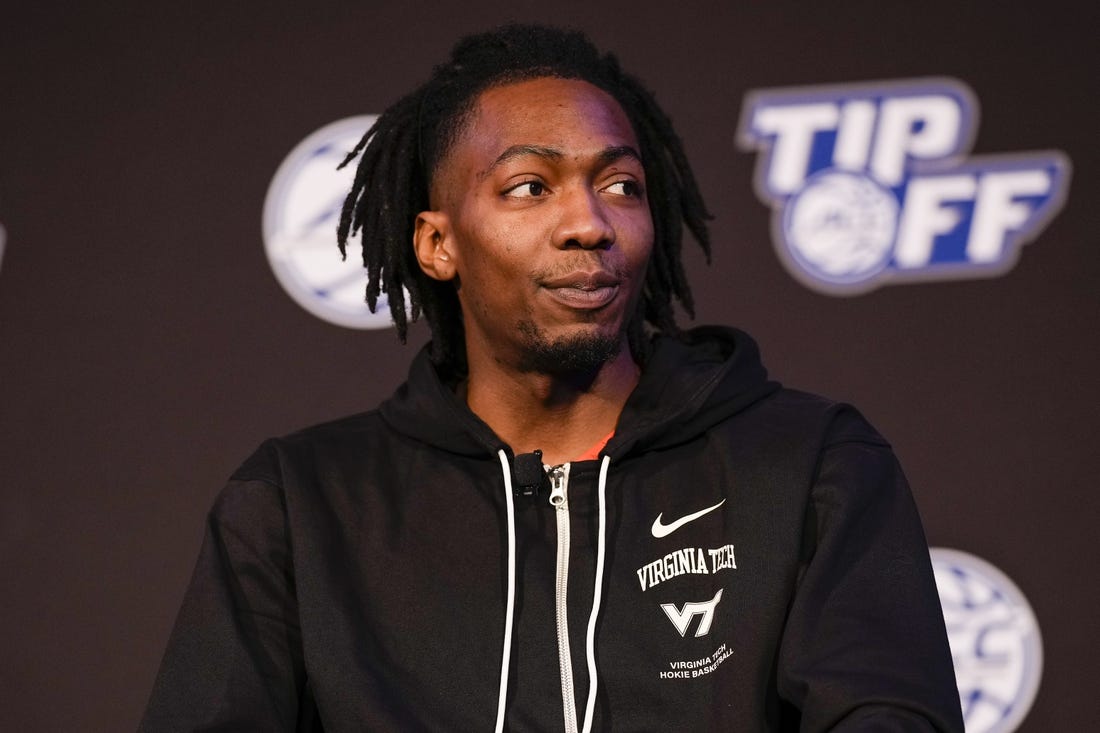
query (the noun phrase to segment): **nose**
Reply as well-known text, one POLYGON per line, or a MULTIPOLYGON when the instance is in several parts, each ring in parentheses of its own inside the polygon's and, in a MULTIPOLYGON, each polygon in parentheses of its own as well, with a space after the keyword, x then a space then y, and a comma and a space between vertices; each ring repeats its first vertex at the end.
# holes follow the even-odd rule
POLYGON ((561 214, 553 235, 554 245, 562 249, 575 248, 592 249, 609 247, 615 242, 615 232, 598 193, 590 189, 586 188, 561 194, 561 214))

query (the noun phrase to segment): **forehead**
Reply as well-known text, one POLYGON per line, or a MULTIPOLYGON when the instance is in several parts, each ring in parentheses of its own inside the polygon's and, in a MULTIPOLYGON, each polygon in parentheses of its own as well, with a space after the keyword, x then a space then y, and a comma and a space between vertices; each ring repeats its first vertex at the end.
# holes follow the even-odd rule
POLYGON ((610 94, 586 81, 546 77, 492 87, 480 94, 462 131, 448 155, 459 168, 474 167, 479 173, 509 147, 527 145, 558 149, 567 157, 595 156, 609 147, 629 146, 638 149, 637 140, 630 121, 620 105, 610 94))
POLYGON ((502 134, 541 130, 597 127, 634 137, 629 120, 619 104, 609 93, 584 80, 544 77, 489 88, 480 94, 467 131, 502 134))

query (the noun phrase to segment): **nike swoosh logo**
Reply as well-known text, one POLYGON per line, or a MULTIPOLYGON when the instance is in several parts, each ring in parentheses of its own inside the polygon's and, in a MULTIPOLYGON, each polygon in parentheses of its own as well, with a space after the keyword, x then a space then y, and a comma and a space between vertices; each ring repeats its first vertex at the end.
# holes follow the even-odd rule
POLYGON ((658 515, 653 524, 651 529, 652 535, 656 538, 662 538, 667 536, 687 524, 697 519, 718 508, 724 504, 725 498, 719 503, 707 508, 685 516, 666 525, 662 523, 663 512, 658 515))

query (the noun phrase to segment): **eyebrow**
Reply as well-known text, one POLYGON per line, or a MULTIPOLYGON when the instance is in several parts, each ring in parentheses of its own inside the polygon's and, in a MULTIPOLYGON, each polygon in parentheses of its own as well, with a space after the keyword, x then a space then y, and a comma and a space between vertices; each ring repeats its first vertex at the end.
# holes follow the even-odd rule
MULTIPOLYGON (((482 179, 488 176, 495 168, 508 161, 516 158, 530 155, 554 162, 564 159, 565 153, 557 148, 534 145, 521 144, 511 146, 502 152, 478 177, 482 179)), ((607 165, 623 158, 631 158, 641 163, 641 155, 630 145, 608 147, 600 151, 596 157, 598 162, 603 165, 607 165)))

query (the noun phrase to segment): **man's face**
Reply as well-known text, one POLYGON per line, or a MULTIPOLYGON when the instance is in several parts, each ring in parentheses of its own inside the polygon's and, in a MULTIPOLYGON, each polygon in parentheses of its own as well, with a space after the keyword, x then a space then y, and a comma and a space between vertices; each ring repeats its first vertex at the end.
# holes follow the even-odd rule
POLYGON ((432 186, 433 212, 426 212, 418 223, 417 248, 423 266, 427 250, 443 257, 425 270, 437 278, 454 279, 463 314, 468 355, 484 354, 514 368, 543 372, 591 371, 619 353, 626 343, 626 330, 641 291, 654 237, 638 143, 625 113, 612 97, 586 81, 540 78, 489 89, 481 94, 465 129, 439 167, 432 186), (426 250, 422 240, 426 233, 436 233, 426 250))

